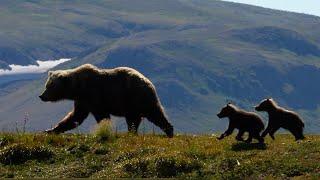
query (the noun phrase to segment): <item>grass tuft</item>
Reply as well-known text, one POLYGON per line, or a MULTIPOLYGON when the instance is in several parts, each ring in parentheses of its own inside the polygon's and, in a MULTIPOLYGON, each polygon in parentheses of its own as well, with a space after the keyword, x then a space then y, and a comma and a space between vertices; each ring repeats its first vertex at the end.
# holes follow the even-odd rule
POLYGON ((113 141, 116 137, 112 129, 112 122, 108 120, 103 120, 98 124, 97 124, 95 128, 94 133, 95 136, 99 143, 100 142, 104 142, 113 141))

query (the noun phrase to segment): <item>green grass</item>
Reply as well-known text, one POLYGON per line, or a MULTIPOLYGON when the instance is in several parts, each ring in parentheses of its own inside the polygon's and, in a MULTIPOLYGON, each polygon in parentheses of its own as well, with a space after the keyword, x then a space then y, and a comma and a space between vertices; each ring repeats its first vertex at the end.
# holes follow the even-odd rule
POLYGON ((171 139, 158 135, 144 135, 117 134, 112 141, 101 141, 97 139, 97 135, 77 134, 50 135, 42 134, 9 134, 1 133, 0 138, 0 178, 11 177, 20 178, 24 177, 55 178, 88 177, 94 178, 143 177, 176 177, 180 178, 193 177, 203 177, 223 179, 264 178, 278 178, 283 179, 293 177, 303 179, 320 179, 320 136, 307 136, 307 140, 296 143, 290 135, 277 135, 275 142, 266 137, 266 146, 261 146, 254 144, 237 143, 232 136, 222 141, 218 141, 215 136, 203 135, 178 135, 171 139))

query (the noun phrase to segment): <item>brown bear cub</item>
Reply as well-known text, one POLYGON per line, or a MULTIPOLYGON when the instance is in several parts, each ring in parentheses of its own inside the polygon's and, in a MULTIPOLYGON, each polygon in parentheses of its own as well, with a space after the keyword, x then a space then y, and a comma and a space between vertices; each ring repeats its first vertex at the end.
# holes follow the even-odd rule
POLYGON ((283 128, 288 130, 294 135, 296 140, 300 140, 305 138, 303 134, 304 124, 303 120, 300 118, 298 114, 292 111, 287 110, 277 105, 277 104, 273 99, 269 98, 264 100, 257 106, 254 108, 258 111, 265 111, 267 112, 269 117, 269 121, 268 125, 266 129, 262 134, 262 137, 265 137, 268 133, 272 139, 275 139, 274 134, 279 128, 283 128))
POLYGON ((264 129, 264 124, 261 117, 260 117, 255 113, 251 112, 247 112, 238 108, 234 105, 230 103, 229 103, 216 115, 220 118, 223 118, 228 117, 229 119, 229 126, 227 130, 218 138, 220 140, 229 135, 235 130, 233 129, 238 129, 239 131, 235 139, 239 141, 243 141, 242 135, 246 132, 250 133, 248 139, 244 142, 250 143, 254 137, 256 139, 261 143, 264 143, 264 139, 260 136, 261 131, 264 129))
POLYGON ((173 137, 173 126, 169 123, 152 82, 136 70, 125 67, 120 67, 113 69, 101 69, 89 64, 85 64, 74 69, 53 71, 48 73, 49 76, 45 86, 45 91, 39 96, 42 101, 57 101, 66 99, 74 101, 74 109, 65 116, 54 128, 47 130, 47 132, 60 133, 74 128, 81 124, 91 112, 98 123, 104 119, 110 119, 110 115, 121 116, 125 117, 129 131, 136 133, 143 117, 144 117, 162 129, 166 133, 168 137, 173 137))

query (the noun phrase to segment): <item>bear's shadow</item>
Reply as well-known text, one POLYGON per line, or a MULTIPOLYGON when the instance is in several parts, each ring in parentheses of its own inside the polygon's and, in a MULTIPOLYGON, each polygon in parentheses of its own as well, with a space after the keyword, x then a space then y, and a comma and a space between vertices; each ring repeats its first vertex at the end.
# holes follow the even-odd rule
POLYGON ((266 144, 256 143, 252 143, 238 142, 240 143, 236 143, 232 144, 231 150, 236 151, 241 151, 256 150, 263 150, 267 149, 267 145, 266 144))

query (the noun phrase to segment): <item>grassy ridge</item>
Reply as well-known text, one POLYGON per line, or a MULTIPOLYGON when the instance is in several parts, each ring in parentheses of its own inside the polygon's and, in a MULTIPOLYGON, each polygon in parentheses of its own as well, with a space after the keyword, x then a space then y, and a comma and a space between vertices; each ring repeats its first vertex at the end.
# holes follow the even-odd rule
POLYGON ((92 135, 67 134, 61 135, 29 134, 0 134, 0 177, 88 177, 96 178, 101 177, 203 177, 230 179, 239 178, 278 178, 297 177, 302 179, 309 178, 320 179, 320 136, 307 136, 307 140, 296 143, 290 135, 278 135, 274 141, 266 137, 267 146, 251 145, 236 142, 232 136, 222 141, 218 141, 215 136, 205 135, 196 136, 190 135, 178 135, 171 139, 157 135, 136 135, 121 134, 111 138, 103 138, 92 135))

